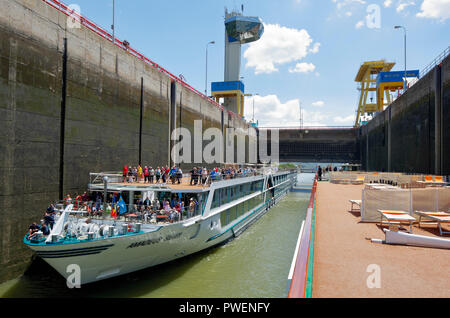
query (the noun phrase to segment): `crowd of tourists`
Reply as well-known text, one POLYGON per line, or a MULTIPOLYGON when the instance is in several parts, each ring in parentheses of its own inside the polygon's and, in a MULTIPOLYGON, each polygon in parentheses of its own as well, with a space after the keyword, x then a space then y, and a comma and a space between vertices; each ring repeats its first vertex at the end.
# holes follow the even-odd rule
POLYGON ((155 169, 150 166, 146 166, 142 167, 141 165, 135 166, 133 167, 125 165, 122 170, 123 182, 134 183, 165 184, 170 181, 174 184, 176 183, 180 184, 182 179, 183 175, 181 168, 174 166, 171 169, 167 166, 158 167, 155 169))
MULTIPOLYGON (((145 166, 143 167, 139 165, 133 167, 124 165, 122 172, 122 182, 127 183, 162 184, 166 184, 170 183, 175 184, 181 184, 184 176, 180 167, 174 166, 170 168, 167 166, 154 168, 150 166, 145 166)), ((232 179, 238 177, 246 176, 255 174, 256 170, 252 168, 216 168, 208 170, 204 167, 195 167, 189 172, 190 178, 189 185, 204 185, 208 184, 212 181, 227 179, 232 179)))

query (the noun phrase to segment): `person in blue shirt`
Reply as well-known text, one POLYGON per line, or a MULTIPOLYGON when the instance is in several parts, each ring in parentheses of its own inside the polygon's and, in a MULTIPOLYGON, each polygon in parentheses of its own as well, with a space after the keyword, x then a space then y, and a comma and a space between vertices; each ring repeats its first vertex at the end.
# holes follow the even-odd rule
POLYGON ((40 229, 41 227, 34 222, 30 225, 29 230, 29 232, 27 237, 28 239, 32 239, 37 233, 40 229))
POLYGON ((50 234, 50 230, 48 226, 47 227, 46 223, 43 223, 40 229, 42 231, 43 235, 48 236, 50 234))
POLYGON ((169 172, 169 176, 172 182, 172 184, 175 184, 175 179, 177 171, 176 167, 174 165, 171 170, 169 172))
POLYGON ((54 219, 54 215, 55 214, 46 212, 44 218, 44 224, 51 229, 53 229, 54 223, 55 223, 54 219))

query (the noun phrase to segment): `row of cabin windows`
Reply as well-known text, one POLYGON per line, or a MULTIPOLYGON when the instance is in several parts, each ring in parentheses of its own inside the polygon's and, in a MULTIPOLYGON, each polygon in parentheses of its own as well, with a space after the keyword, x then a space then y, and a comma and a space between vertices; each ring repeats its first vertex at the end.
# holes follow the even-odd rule
POLYGON ((254 209, 263 203, 264 197, 265 195, 261 194, 253 198, 245 201, 233 207, 222 212, 220 217, 221 221, 221 226, 223 227, 229 224, 243 215, 248 212, 254 209))
POLYGON ((288 175, 280 175, 282 176, 277 176, 273 178, 274 180, 274 185, 277 185, 287 180, 288 179, 288 175))
POLYGON ((215 190, 212 204, 211 209, 217 208, 231 202, 241 198, 259 191, 263 191, 264 180, 259 180, 261 181, 256 181, 234 186, 215 190))
POLYGON ((283 184, 275 188, 275 196, 279 195, 279 194, 284 192, 291 186, 290 183, 286 183, 284 184, 283 184))

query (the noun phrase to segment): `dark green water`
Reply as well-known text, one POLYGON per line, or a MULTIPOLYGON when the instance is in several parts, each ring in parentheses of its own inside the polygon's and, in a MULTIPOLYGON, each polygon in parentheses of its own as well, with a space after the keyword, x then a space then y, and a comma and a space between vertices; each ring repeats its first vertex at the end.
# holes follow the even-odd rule
POLYGON ((240 236, 227 244, 169 263, 130 274, 83 286, 79 289, 68 289, 64 279, 43 261, 37 259, 26 274, 15 280, 0 284, 0 297, 142 297, 165 298, 202 298, 215 297, 226 298, 237 297, 262 298, 271 297, 278 298, 287 296, 287 279, 301 224, 304 219, 309 199, 309 193, 292 192, 240 236))

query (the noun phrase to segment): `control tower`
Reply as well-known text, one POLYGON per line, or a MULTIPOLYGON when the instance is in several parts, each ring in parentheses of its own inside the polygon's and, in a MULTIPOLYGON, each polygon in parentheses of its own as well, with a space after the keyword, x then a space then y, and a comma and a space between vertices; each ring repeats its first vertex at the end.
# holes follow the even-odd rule
POLYGON ((245 87, 243 83, 240 79, 241 57, 241 45, 256 41, 260 39, 264 31, 263 23, 259 17, 249 17, 243 16, 241 12, 232 11, 230 12, 225 8, 225 57, 224 82, 213 82, 211 89, 212 95, 218 103, 220 98, 224 98, 224 107, 229 110, 243 117, 244 111, 244 103, 245 87))

